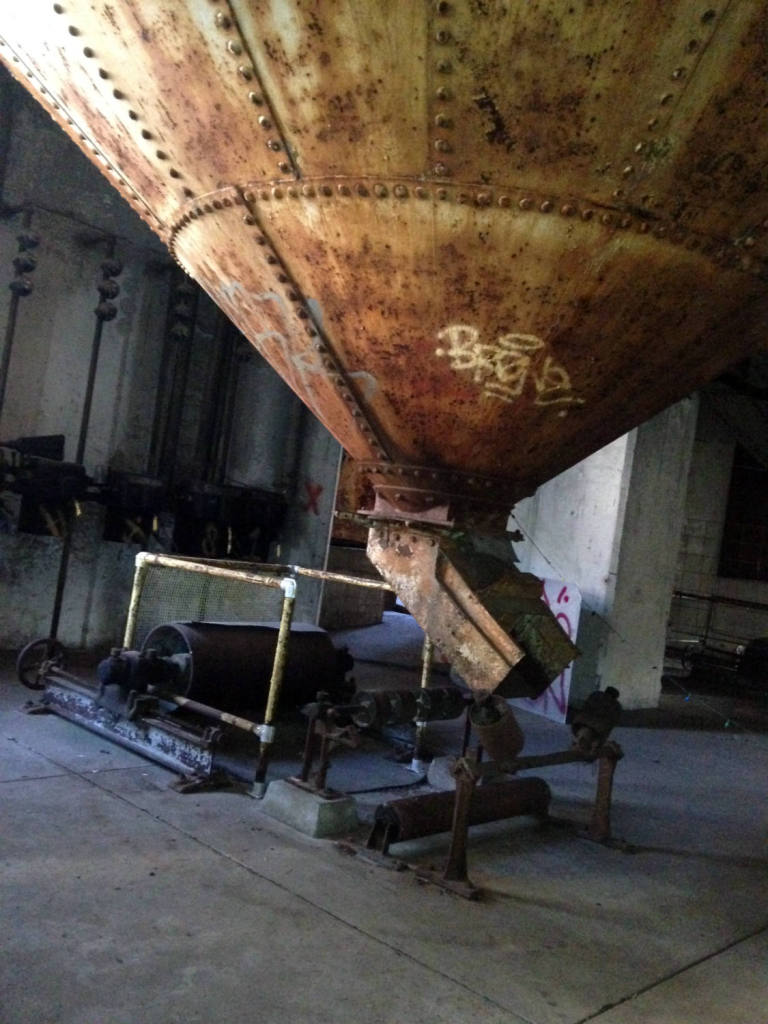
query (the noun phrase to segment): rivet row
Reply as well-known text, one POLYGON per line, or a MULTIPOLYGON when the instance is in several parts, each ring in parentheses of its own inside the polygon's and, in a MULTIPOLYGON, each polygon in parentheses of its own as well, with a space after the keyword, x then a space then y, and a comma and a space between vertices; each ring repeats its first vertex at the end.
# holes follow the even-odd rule
MULTIPOLYGON (((236 59, 236 72, 240 79, 249 86, 248 97, 249 101, 258 108, 268 106, 255 68, 252 63, 245 63, 242 58, 246 50, 237 22, 227 10, 219 9, 214 15, 215 26, 224 32, 236 34, 227 39, 226 50, 230 56, 236 59), (254 81, 258 85, 258 90, 253 88, 254 81)), ((274 118, 261 113, 258 118, 259 125, 268 135, 265 144, 272 153, 282 154, 284 147, 282 140, 274 135, 274 118)), ((277 163, 278 170, 283 174, 291 173, 290 162, 281 156, 277 163)))
MULTIPOLYGON (((89 44, 83 47, 82 52, 86 59, 91 60, 97 58, 97 53, 89 44)), ((113 88, 112 93, 113 98, 119 102, 126 101, 126 95, 118 88, 113 88)), ((97 148, 92 148, 92 153, 104 163, 111 172, 113 169, 101 152, 97 148)), ((111 76, 108 70, 102 67, 98 67, 98 76, 105 81, 109 80, 111 76)), ((170 177, 177 180, 183 177, 176 167, 170 167, 168 172, 170 177)), ((161 162, 169 159, 168 154, 161 150, 156 150, 155 157, 161 162)), ((141 130, 141 135, 144 140, 153 140, 154 134, 146 128, 141 130)), ((67 28, 70 35, 77 37, 81 35, 81 30, 76 26, 72 25, 67 28)), ((64 7, 59 3, 55 3, 52 8, 57 15, 65 13, 64 7)), ((139 121, 138 114, 131 108, 128 112, 130 120, 139 121)), ((86 142, 85 137, 81 135, 81 141, 86 142)), ((54 108, 58 110, 58 105, 54 103, 54 108)), ((185 195, 190 191, 186 188, 185 195)))
MULTIPOLYGON (((325 370, 327 377, 344 403, 349 406, 360 429, 377 457, 384 458, 386 453, 360 408, 342 367, 336 360, 320 330, 315 324, 305 301, 278 253, 260 230, 255 236, 256 243, 266 249, 265 259, 276 271, 276 279, 283 287, 285 296, 291 304, 298 319, 304 322, 305 333, 311 340, 311 346, 325 370)), ((237 194, 240 205, 255 203, 256 193, 249 189, 237 194)), ((249 209, 243 217, 243 221, 246 225, 258 227, 258 219, 249 209)), ((203 204, 202 211, 207 213, 207 207, 215 204, 215 199, 213 203, 203 204)), ((194 209, 195 216, 200 216, 201 206, 194 209)))
POLYGON ((435 88, 434 99, 440 108, 432 120, 433 127, 440 133, 432 138, 432 148, 438 157, 432 167, 432 174, 439 178, 449 177, 451 172, 449 165, 444 159, 445 155, 452 153, 454 148, 448 134, 452 130, 454 122, 446 108, 453 98, 453 92, 447 82, 454 70, 454 63, 450 55, 450 46, 455 43, 454 35, 446 20, 452 12, 452 5, 447 0, 435 4, 435 13, 441 20, 433 35, 434 40, 438 48, 435 59, 434 68, 436 77, 439 81, 435 88))
MULTIPOLYGON (((571 199, 557 201, 554 197, 539 197, 529 194, 515 195, 502 190, 494 191, 486 187, 475 192, 470 185, 463 188, 399 182, 389 183, 380 181, 372 183, 334 180, 330 181, 276 184, 269 187, 249 186, 243 193, 230 189, 218 194, 221 198, 188 204, 172 228, 173 236, 192 220, 229 206, 259 201, 267 203, 299 199, 337 199, 345 201, 357 198, 395 199, 399 202, 406 202, 411 198, 421 201, 433 199, 439 201, 488 209, 495 206, 501 209, 515 208, 524 213, 550 215, 556 211, 563 218, 578 218, 585 222, 593 221, 607 229, 625 231, 629 230, 693 250, 698 250, 713 261, 756 273, 762 272, 760 258, 755 259, 744 251, 755 247, 755 237, 768 228, 768 220, 762 225, 755 225, 742 237, 732 242, 719 241, 711 243, 680 225, 663 221, 657 216, 652 218, 634 215, 620 209, 610 210, 571 199)), ((643 205, 650 209, 659 207, 652 195, 640 197, 643 205)), ((242 218, 245 225, 255 225, 255 215, 248 209, 242 218)), ((257 244, 265 244, 264 236, 256 236, 257 244)))
MULTIPOLYGON (((690 69, 686 64, 679 64, 669 74, 670 80, 675 83, 683 83, 687 80, 690 69)), ((683 48, 684 55, 689 56, 699 52, 703 45, 701 39, 691 36, 683 48)), ((665 88, 658 96, 658 106, 665 109, 675 100, 676 93, 665 88)), ((646 131, 650 133, 655 132, 661 122, 658 114, 652 114, 646 124, 646 131)), ((622 169, 622 176, 626 179, 633 177, 635 173, 635 168, 631 162, 627 162, 622 169)), ((700 19, 702 25, 708 25, 713 22, 716 16, 716 11, 708 10, 700 19)), ((634 146, 634 154, 642 154, 648 152, 648 146, 645 140, 640 140, 634 146)), ((618 197, 623 194, 622 189, 616 189, 613 196, 618 197)), ((713 24, 709 31, 714 31, 713 24)))
MULTIPOLYGON (((161 229, 163 225, 159 217, 153 213, 133 187, 127 183, 101 150, 83 133, 78 133, 80 142, 89 148, 92 155, 116 181, 116 186, 129 204, 140 217, 154 229, 161 229)), ((61 105, 43 84, 38 81, 34 71, 24 65, 24 73, 36 87, 42 97, 49 97, 48 104, 58 119, 75 133, 75 125, 73 119, 67 116, 61 105)), ((54 11, 59 14, 65 13, 61 4, 54 4, 54 11)), ((12 54, 14 63, 25 64, 18 55, 12 54)), ((6 42, 0 38, 0 45, 5 46, 6 42)))

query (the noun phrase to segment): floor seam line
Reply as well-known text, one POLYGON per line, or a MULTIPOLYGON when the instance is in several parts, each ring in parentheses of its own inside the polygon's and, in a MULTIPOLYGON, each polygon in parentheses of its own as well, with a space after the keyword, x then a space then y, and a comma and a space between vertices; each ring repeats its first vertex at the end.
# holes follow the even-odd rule
POLYGON ((55 774, 40 776, 32 776, 15 779, 0 779, 0 785, 13 784, 24 782, 26 783, 51 779, 66 777, 68 773, 65 771, 55 774))
POLYGON ((709 952, 652 982, 613 1002, 600 1007, 597 1011, 577 1020, 572 1024, 586 1024, 613 1009, 643 995, 706 962, 768 931, 768 922, 747 934, 738 937, 716 950, 709 952))
POLYGON ((521 1024, 537 1024, 539 1023, 498 1002, 461 981, 420 960, 411 954, 404 951, 327 909, 315 903, 307 897, 292 890, 284 884, 261 873, 225 851, 218 848, 153 812, 134 803, 122 795, 99 786, 97 778, 90 778, 64 766, 64 771, 75 776, 92 785, 103 793, 124 803, 155 821, 178 832, 196 844, 290 896, 373 942, 410 961, 414 964, 432 974, 462 989, 491 1006, 512 1016, 521 1024))

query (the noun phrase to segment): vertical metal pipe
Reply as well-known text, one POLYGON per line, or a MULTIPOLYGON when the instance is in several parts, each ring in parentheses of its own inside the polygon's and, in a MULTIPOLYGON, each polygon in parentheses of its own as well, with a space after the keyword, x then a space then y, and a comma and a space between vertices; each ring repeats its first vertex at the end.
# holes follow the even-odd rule
MULTIPOLYGON (((13 285, 25 280, 18 278, 11 285, 12 292, 7 319, 2 352, 0 359, 0 418, 2 413, 13 345, 16 331, 19 301, 26 293, 13 285)), ((23 226, 25 231, 31 227, 32 211, 28 209, 24 211, 23 226)))
MULTIPOLYGON (((420 774, 424 774, 428 768, 425 749, 427 721, 417 719, 414 752, 410 767, 411 771, 420 774)), ((420 686, 422 691, 428 688, 430 684, 431 671, 434 652, 434 646, 429 637, 425 635, 422 654, 422 668, 420 686)))
MULTIPOLYGON (((78 439, 75 462, 82 465, 89 424, 93 393, 104 321, 114 316, 115 307, 110 303, 105 303, 103 295, 96 311, 97 321, 92 344, 89 371, 78 439), (109 311, 104 310, 101 306, 110 306, 109 311)), ((48 641, 52 644, 57 638, 72 546, 74 527, 74 511, 71 506, 67 511, 65 532, 61 552, 48 641)), ((111 238, 108 244, 107 260, 114 256, 115 239, 111 238)), ((104 263, 104 278, 109 277, 104 263)))
POLYGON ((133 648, 140 603, 144 586, 149 570, 149 566, 144 560, 142 552, 136 556, 134 577, 123 639, 123 648, 128 649, 133 648))
POLYGON ((221 485, 225 482, 232 441, 236 404, 238 374, 241 358, 238 352, 238 343, 236 335, 231 335, 229 343, 225 397, 216 440, 215 454, 212 461, 216 469, 215 482, 221 485))
POLYGON ((161 448, 167 414, 167 401, 168 383, 173 362, 174 344, 171 330, 173 323, 177 289, 177 276, 172 270, 169 288, 169 294, 166 312, 164 336, 160 357, 158 377, 150 439, 145 466, 147 475, 158 476, 161 448))
POLYGON ((212 482, 219 476, 216 455, 219 443, 222 406, 222 400, 228 385, 229 370, 228 361, 228 344, 231 325, 223 313, 218 313, 213 340, 213 364, 207 379, 196 444, 195 461, 200 468, 200 475, 205 482, 212 482))
POLYGON ((290 577, 280 581, 284 596, 267 702, 261 734, 259 761, 256 772, 253 790, 255 796, 263 796, 266 787, 265 780, 274 740, 274 721, 280 696, 287 658, 296 593, 296 580, 290 577))
MULTIPOLYGON (((93 336, 87 381, 75 458, 75 462, 82 465, 83 463, 89 425, 94 388, 99 358, 103 327, 105 317, 97 306, 96 315, 97 320, 93 336)), ((114 255, 116 241, 112 237, 107 244, 107 259, 111 259, 114 255)))
POLYGON ((20 294, 14 291, 11 296, 8 313, 2 355, 0 359, 0 415, 2 414, 7 380, 16 327, 20 294))
POLYGON ((103 329, 103 320, 98 317, 93 336, 87 382, 82 412, 76 452, 74 461, 79 464, 83 464, 85 448, 87 438, 93 394, 98 363, 103 329))
POLYGON ((65 588, 66 584, 74 530, 74 514, 71 505, 67 510, 65 522, 65 529, 60 556, 55 593, 48 640, 50 645, 56 641, 58 632, 65 588))
POLYGON ((11 90, 16 87, 5 77, 0 85, 0 207, 5 207, 5 184, 11 148, 11 144, 14 127, 14 99, 11 90))
POLYGON ((178 445, 189 375, 194 337, 199 289, 194 289, 190 294, 189 310, 182 316, 177 316, 170 332, 176 339, 174 362, 174 369, 160 443, 158 459, 158 474, 167 482, 172 481, 176 467, 178 445))

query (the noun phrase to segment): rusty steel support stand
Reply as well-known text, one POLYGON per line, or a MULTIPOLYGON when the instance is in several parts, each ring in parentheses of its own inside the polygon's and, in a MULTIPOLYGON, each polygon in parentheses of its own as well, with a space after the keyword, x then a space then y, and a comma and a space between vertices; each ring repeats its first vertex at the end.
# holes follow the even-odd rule
MULTIPOLYGON (((423 775, 427 773, 428 763, 426 753, 426 732, 427 724, 425 720, 417 719, 416 724, 415 742, 413 755, 409 770, 417 774, 423 775)), ((422 668, 420 686, 422 692, 429 687, 432 664, 434 653, 434 646, 429 637, 425 635, 422 656, 422 668)))
POLYGON ((65 518, 64 533, 60 555, 56 586, 48 639, 48 649, 49 655, 53 650, 57 640, 58 631, 68 573, 68 569, 73 539, 75 514, 74 510, 70 505, 67 509, 65 518))
POLYGON ((478 899, 482 891, 472 884, 468 877, 467 864, 467 849, 470 807, 478 776, 474 769, 475 765, 471 760, 463 759, 455 767, 456 789, 450 847, 447 861, 444 871, 440 872, 429 869, 417 869, 416 874, 420 880, 430 883, 468 899, 478 899))
POLYGON ((471 736, 472 726, 470 715, 471 704, 468 704, 465 710, 465 718, 460 757, 463 758, 467 756, 471 736))
POLYGON ((315 726, 317 719, 317 715, 310 715, 306 733, 302 767, 299 776, 299 780, 306 785, 309 781, 312 765, 314 759, 315 741, 315 726))
POLYGON ((603 746, 599 759, 597 786, 595 803, 587 832, 590 839, 600 842, 609 842, 611 838, 611 823, 610 819, 613 783, 617 763, 623 755, 621 748, 616 744, 608 742, 603 746))
POLYGON ((290 632, 294 609, 296 593, 296 579, 288 577, 282 580, 280 585, 284 595, 279 629, 266 709, 261 733, 260 754, 253 787, 253 795, 262 798, 266 790, 266 776, 274 740, 274 721, 280 696, 287 658, 290 632))
POLYGON ((312 781, 315 791, 322 794, 326 789, 327 776, 330 765, 330 738, 327 731, 324 727, 320 739, 320 748, 318 758, 318 766, 312 781))

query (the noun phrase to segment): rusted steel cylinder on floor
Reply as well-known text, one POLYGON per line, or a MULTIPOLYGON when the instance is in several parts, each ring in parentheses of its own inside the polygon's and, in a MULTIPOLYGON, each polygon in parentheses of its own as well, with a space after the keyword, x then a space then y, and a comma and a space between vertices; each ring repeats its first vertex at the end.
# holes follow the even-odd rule
MULTIPOLYGON (((376 824, 387 828, 390 843, 399 842, 448 831, 452 826, 455 797, 454 790, 400 799, 379 806, 374 814, 376 824)), ((473 793, 469 814, 469 824, 474 825, 523 815, 546 816, 551 795, 549 787, 545 781, 535 776, 477 787, 473 793)))
POLYGON ((504 698, 494 695, 474 705, 470 710, 469 717, 476 736, 491 760, 505 761, 515 757, 524 747, 524 735, 508 703, 504 698))

